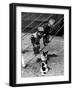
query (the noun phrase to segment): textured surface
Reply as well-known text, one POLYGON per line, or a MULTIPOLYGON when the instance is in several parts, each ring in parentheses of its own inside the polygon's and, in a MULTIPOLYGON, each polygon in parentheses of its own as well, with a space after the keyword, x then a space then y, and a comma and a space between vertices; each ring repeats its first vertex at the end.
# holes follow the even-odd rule
MULTIPOLYGON (((63 75, 64 73, 64 48, 63 50, 64 44, 64 39, 61 37, 56 37, 47 45, 49 46, 47 46, 42 50, 44 51, 48 50, 48 65, 50 68, 50 69, 47 74, 44 75, 46 76, 50 76, 63 75)), ((22 55, 23 55, 24 59, 24 61, 27 65, 28 66, 24 69, 23 67, 22 70, 21 76, 24 77, 31 77, 42 76, 40 72, 41 63, 42 62, 36 59, 39 58, 40 58, 40 54, 39 53, 36 57, 33 53, 32 45, 31 45, 27 44, 30 43, 31 44, 30 40, 24 39, 26 40, 22 40, 22 43, 28 42, 27 43, 25 46, 25 44, 22 44, 22 49, 23 47, 24 49, 24 51, 22 55), (26 46, 30 45, 29 46, 30 47, 25 49, 26 45, 28 45, 26 46)), ((41 49, 43 46, 42 40, 41 39, 41 49)))

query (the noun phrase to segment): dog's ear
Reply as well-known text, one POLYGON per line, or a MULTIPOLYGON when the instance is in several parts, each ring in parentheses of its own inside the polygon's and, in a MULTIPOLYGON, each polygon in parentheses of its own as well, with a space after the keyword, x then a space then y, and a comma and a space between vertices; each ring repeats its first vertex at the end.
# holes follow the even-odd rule
POLYGON ((44 57, 46 53, 44 51, 43 53, 44 57))
POLYGON ((48 50, 47 52, 44 53, 48 54, 48 50))

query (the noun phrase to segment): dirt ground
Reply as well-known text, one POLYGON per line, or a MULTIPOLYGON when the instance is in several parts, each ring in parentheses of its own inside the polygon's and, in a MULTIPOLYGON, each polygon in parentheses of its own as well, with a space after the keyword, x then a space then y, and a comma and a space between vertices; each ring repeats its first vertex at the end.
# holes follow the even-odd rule
MULTIPOLYGON (((53 76, 64 75, 64 38, 62 37, 57 37, 59 36, 56 37, 49 43, 48 44, 43 50, 44 51, 48 51, 48 67, 51 69, 47 72, 48 73, 44 75, 44 77, 47 76, 53 76)), ((31 44, 30 37, 32 35, 28 34, 27 33, 26 39, 24 36, 22 39, 22 43, 21 41, 22 45, 21 43, 22 47, 22 56, 23 54, 25 64, 27 64, 26 67, 27 68, 23 68, 22 66, 21 77, 41 77, 42 76, 40 72, 41 62, 41 61, 37 59, 40 58, 40 54, 39 53, 36 57, 33 52, 33 48, 31 44)), ((40 44, 41 42, 41 48, 43 48, 43 43, 41 38, 40 44)))

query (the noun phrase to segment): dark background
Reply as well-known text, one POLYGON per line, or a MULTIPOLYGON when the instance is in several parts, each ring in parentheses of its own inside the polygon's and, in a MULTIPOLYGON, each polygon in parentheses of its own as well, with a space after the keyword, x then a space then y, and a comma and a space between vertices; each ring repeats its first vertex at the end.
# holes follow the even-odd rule
POLYGON ((56 34, 56 36, 63 36, 64 35, 64 26, 61 25, 64 25, 64 15, 63 14, 25 13, 24 12, 21 13, 22 15, 21 19, 22 21, 21 21, 22 22, 21 25, 22 27, 21 28, 22 28, 22 33, 33 33, 37 31, 37 28, 38 26, 45 26, 47 24, 49 19, 52 18, 52 19, 55 19, 55 22, 54 25, 52 26, 52 32, 51 32, 51 35, 55 35, 56 32, 57 32, 57 30, 59 30, 60 29, 60 31, 56 34), (51 17, 49 18, 49 17, 51 17), (60 28, 61 28, 61 29, 60 28))

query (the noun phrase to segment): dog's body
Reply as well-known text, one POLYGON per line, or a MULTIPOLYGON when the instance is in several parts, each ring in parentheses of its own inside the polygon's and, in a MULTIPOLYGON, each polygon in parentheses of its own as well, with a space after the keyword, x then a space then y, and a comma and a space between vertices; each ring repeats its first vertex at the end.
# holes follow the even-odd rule
POLYGON ((42 61, 40 70, 41 74, 41 75, 45 75, 48 71, 49 67, 48 69, 47 59, 48 51, 46 52, 41 53, 41 61, 42 61))

